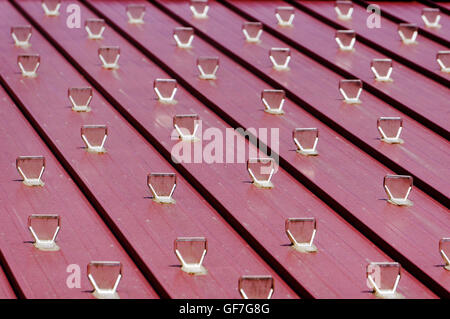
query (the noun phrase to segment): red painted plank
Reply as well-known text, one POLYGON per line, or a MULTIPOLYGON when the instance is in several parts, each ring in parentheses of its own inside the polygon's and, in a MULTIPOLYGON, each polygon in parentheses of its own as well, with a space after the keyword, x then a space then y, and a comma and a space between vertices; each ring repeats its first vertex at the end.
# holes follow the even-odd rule
MULTIPOLYGON (((141 269, 157 288, 159 293, 165 297, 188 298, 239 298, 237 283, 241 275, 269 274, 274 277, 276 288, 273 298, 296 298, 295 294, 210 206, 182 177, 178 175, 177 188, 174 196, 177 201, 174 205, 157 204, 147 197, 151 194, 146 185, 147 174, 151 172, 174 172, 173 167, 150 145, 95 91, 91 104, 92 112, 77 115, 68 108, 67 87, 88 85, 85 79, 75 71, 41 35, 35 31, 32 38, 30 51, 39 52, 42 58, 37 78, 24 79, 17 72, 16 59, 17 49, 5 41, 0 46, 2 52, 0 73, 32 117, 68 167, 73 170, 78 182, 97 205, 107 222, 140 265, 141 269), (209 250, 204 263, 209 273, 204 276, 191 276, 181 271, 173 249, 174 239, 186 236, 207 236, 209 250), (106 144, 107 153, 101 155, 88 153, 81 146, 80 127, 85 124, 107 124, 109 128, 106 144)), ((7 30, 11 24, 25 24, 24 19, 18 16, 9 3, 0 2, 1 30, 7 30)), ((65 29, 65 20, 62 15, 54 19, 44 17, 39 3, 29 2, 31 6, 37 5, 36 15, 48 23, 61 23, 63 32, 69 35, 72 30, 65 29)), ((112 72, 103 69, 96 61, 97 78, 110 81, 112 75, 122 79, 123 69, 112 72)), ((86 39, 76 45, 77 50, 97 50, 98 43, 86 39)), ((126 58, 121 63, 126 70, 126 58)), ((122 82, 124 89, 128 87, 127 83, 122 82)), ((65 12, 65 4, 60 11, 65 12)), ((128 51, 124 48, 124 56, 128 51)))
POLYGON ((436 35, 445 40, 450 41, 450 17, 444 13, 441 12, 440 24, 441 28, 427 27, 421 17, 422 10, 429 7, 425 5, 414 1, 410 2, 390 2, 384 1, 382 2, 376 2, 382 9, 382 10, 391 14, 400 19, 408 22, 417 24, 421 28, 426 31, 436 35))
MULTIPOLYGON (((0 216, 0 228, 1 252, 22 296, 26 298, 94 298, 89 292, 92 288, 86 274, 86 265, 93 260, 116 260, 122 262, 124 276, 118 288, 118 292, 121 298, 159 298, 156 294, 84 196, 57 161, 3 90, 0 89, 0 126, 1 142, 0 165, 4 174, 0 184, 0 196, 2 204, 2 212, 0 216), (31 242, 32 237, 27 225, 28 216, 32 214, 57 214, 61 216, 61 228, 56 241, 61 250, 54 252, 47 252, 36 249, 31 242), (46 167, 42 178, 45 183, 44 187, 30 187, 23 184, 15 166, 16 157, 25 155, 45 155, 46 167), (70 274, 66 270, 69 265, 76 265, 81 268, 80 287, 71 288, 65 283, 70 274)), ((3 35, 5 21, 4 19, 1 28, 3 35)), ((4 41, 6 45, 12 47, 10 41, 4 41)), ((16 53, 21 50, 13 48, 16 53)))
MULTIPOLYGON (((221 204, 230 221, 237 220, 239 228, 245 232, 244 236, 257 240, 263 255, 271 260, 279 271, 288 272, 288 276, 299 282, 312 296, 324 298, 339 297, 369 298, 374 297, 365 289, 364 271, 367 260, 389 259, 383 254, 291 177, 284 170, 279 170, 274 177, 275 188, 267 191, 255 189, 249 182, 244 163, 208 163, 182 163, 183 167, 201 189, 205 189, 221 204), (316 256, 299 255, 286 246, 288 239, 284 233, 284 222, 287 217, 300 216, 298 212, 307 212, 319 220, 320 234, 317 241, 320 251, 316 256), (335 269, 333 274, 327 272, 331 268, 335 269)), ((145 127, 144 135, 150 134, 153 139, 161 143, 160 148, 169 153, 177 143, 168 137, 172 129, 171 119, 174 114, 189 111, 200 115, 203 131, 213 128, 225 137, 226 124, 181 88, 177 93, 178 103, 172 107, 163 106, 155 100, 155 96, 152 90, 135 94, 136 78, 141 82, 151 84, 154 78, 168 78, 157 66, 149 63, 145 70, 137 66, 145 59, 143 55, 128 47, 128 43, 109 28, 105 33, 103 42, 118 45, 123 48, 121 58, 125 60, 119 69, 123 71, 119 81, 99 79, 99 84, 112 95, 136 122, 145 127), (123 82, 130 83, 127 87, 123 87, 123 82), (121 87, 123 92, 119 93, 121 87)), ((48 24, 44 21, 42 25, 93 78, 97 71, 95 49, 79 51, 73 45, 86 41, 84 31, 70 33, 69 37, 55 25, 48 24)), ((160 28, 174 23, 153 8, 148 11, 156 25, 152 24, 144 24, 139 28, 142 36, 150 30, 171 31, 171 28, 160 28)), ((432 296, 408 275, 401 290, 409 297, 432 296)), ((107 11, 107 16, 125 18, 124 3, 109 2, 101 9, 107 11)), ((169 46, 164 46, 166 55, 174 55, 174 50, 180 53, 169 40, 169 46)), ((227 143, 224 154, 230 151, 234 153, 234 146, 227 143)), ((35 13, 32 6, 24 3, 25 10, 35 13)), ((93 16, 82 7, 82 14, 88 17, 93 16)), ((204 150, 209 142, 205 140, 202 145, 204 150)), ((242 138, 232 136, 242 143, 242 138)), ((205 83, 205 88, 210 87, 210 83, 205 83)), ((152 41, 162 41, 155 37, 152 41)))
MULTIPOLYGON (((388 104, 368 94, 363 100, 363 105, 355 106, 359 110, 356 119, 352 111, 355 107, 344 107, 345 103, 335 100, 338 96, 337 87, 322 86, 324 94, 329 93, 329 99, 337 108, 330 108, 330 103, 316 103, 311 105, 334 120, 344 130, 348 130, 370 149, 374 150, 376 155, 380 154, 409 174, 413 174, 416 178, 420 178, 427 185, 424 189, 432 188, 438 192, 443 193, 441 197, 447 200, 450 195, 450 190, 447 191, 447 183, 450 173, 447 163, 450 159, 448 151, 448 142, 422 126, 410 118, 394 109, 388 104), (402 117, 408 127, 404 129, 406 143, 398 147, 388 147, 378 139, 374 138, 377 132, 367 129, 367 123, 376 123, 378 117, 386 115, 402 117), (446 159, 440 158, 442 153, 446 159)), ((231 3, 248 14, 254 19, 262 22, 279 32, 298 44, 307 44, 312 51, 321 53, 324 58, 337 64, 350 66, 348 70, 361 76, 362 63, 370 64, 369 57, 372 52, 362 45, 358 45, 358 56, 350 57, 346 54, 336 54, 335 43, 323 40, 327 34, 331 39, 334 35, 334 31, 328 30, 322 34, 318 34, 319 22, 299 11, 295 11, 297 21, 303 21, 302 27, 285 28, 277 27, 274 15, 275 9, 284 3, 280 1, 266 1, 263 5, 256 3, 250 3, 246 1, 231 1, 231 3), (317 40, 311 41, 311 35, 315 35, 317 40)), ((410 78, 414 79, 414 74, 400 74, 401 78, 396 78, 396 84, 410 78)), ((447 102, 446 97, 450 100, 450 93, 435 92, 446 101, 442 103, 443 108, 447 102)), ((398 95, 407 96, 401 89, 396 87, 398 95)), ((261 47, 268 49, 272 43, 261 47)), ((428 80, 435 88, 435 84, 428 80)), ((367 77, 362 79, 368 81, 367 77)), ((431 112, 428 108, 427 113, 431 112)))
MULTIPOLYGON (((346 213, 357 219, 357 224, 363 224, 380 237, 376 240, 384 239, 384 245, 391 245, 388 249, 395 250, 398 254, 419 265, 426 273, 435 278, 434 284, 449 286, 446 282, 441 282, 442 271, 433 266, 438 260, 439 256, 435 250, 438 239, 446 234, 448 226, 442 227, 442 221, 446 226, 450 222, 447 210, 418 190, 414 190, 416 205, 405 210, 394 207, 379 199, 385 198, 381 183, 384 174, 388 172, 386 168, 340 139, 322 124, 313 121, 310 117, 306 120, 302 118, 299 108, 285 106, 289 116, 276 117, 277 125, 280 129, 280 152, 291 172, 327 193, 339 204, 346 213), (303 158, 292 152, 293 146, 291 135, 293 127, 317 127, 324 133, 319 143, 322 155, 316 158, 303 158), (435 217, 429 219, 441 222, 424 221, 422 205, 428 206, 427 210, 435 217), (412 237, 399 229, 404 229, 406 220, 409 227, 417 227, 412 237), (393 218, 400 211, 407 212, 401 219, 393 218), (418 248, 424 253, 419 259, 417 252, 418 248), (419 239, 417 233, 421 233, 424 237, 419 239), (361 213, 362 206, 364 211, 371 213, 361 213)), ((222 111, 245 127, 272 127, 273 118, 261 111, 261 107, 250 108, 251 105, 260 105, 258 93, 268 86, 249 78, 243 67, 237 70, 235 64, 218 51, 197 38, 193 49, 187 52, 178 50, 175 56, 163 52, 164 45, 173 49, 174 44, 164 38, 169 39, 170 27, 162 37, 156 38, 157 31, 149 35, 149 30, 145 33, 137 30, 134 32, 142 44, 147 47, 162 60, 171 66, 192 86, 197 88, 198 92, 214 102, 222 111), (218 79, 213 86, 205 84, 193 77, 195 58, 198 54, 221 57, 221 67, 218 73, 218 79), (229 96, 240 96, 235 100, 230 100, 229 96)), ((185 4, 180 2, 160 2, 165 6, 207 32, 233 51, 239 51, 239 55, 247 58, 250 54, 253 60, 259 61, 264 58, 255 49, 241 50, 242 43, 236 41, 235 25, 241 25, 237 16, 211 2, 211 16, 207 21, 193 22, 185 4), (225 28, 227 36, 222 33, 225 28)), ((309 81, 299 81, 304 85, 313 81, 314 75, 308 74, 309 81)), ((298 69, 292 75, 298 79, 300 73, 298 69)), ((264 70, 271 73, 268 65, 264 70)), ((303 91, 309 96, 308 91, 303 91)))
POLYGON ((353 14, 351 20, 347 21, 338 20, 334 7, 334 1, 299 1, 297 2, 311 9, 347 29, 354 29, 358 35, 362 36, 395 54, 406 59, 411 62, 417 67, 423 67, 432 76, 448 85, 450 78, 449 73, 441 72, 436 60, 436 55, 438 51, 449 49, 419 34, 417 38, 418 45, 406 45, 402 43, 397 31, 397 24, 381 16, 381 28, 368 28, 366 23, 369 15, 365 8, 355 5, 353 14))
MULTIPOLYGON (((268 26, 297 44, 313 52, 343 71, 350 73, 347 77, 360 78, 371 90, 387 102, 379 102, 384 108, 375 108, 374 112, 380 115, 393 98, 393 105, 415 118, 420 122, 435 130, 445 137, 449 137, 449 125, 450 117, 447 108, 450 97, 449 90, 417 72, 394 61, 393 83, 382 83, 374 80, 373 74, 370 70, 370 64, 373 58, 389 58, 376 50, 357 41, 354 52, 340 52, 334 39, 336 30, 300 10, 295 9, 294 28, 282 28, 277 26, 274 16, 275 7, 286 4, 281 1, 270 1, 263 4, 244 1, 230 1, 231 4, 243 10, 255 18, 263 22, 268 26), (410 94, 406 92, 421 92, 421 94, 410 94), (434 103, 429 103, 431 98, 434 103)), ((337 84, 330 88, 331 92, 337 92, 337 84)))

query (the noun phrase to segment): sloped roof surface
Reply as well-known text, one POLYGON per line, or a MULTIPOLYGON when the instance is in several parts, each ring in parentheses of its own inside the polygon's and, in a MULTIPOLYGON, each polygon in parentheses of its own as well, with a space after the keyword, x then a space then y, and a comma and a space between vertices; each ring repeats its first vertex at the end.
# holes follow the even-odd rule
POLYGON ((333 1, 209 1, 208 19, 193 18, 188 1, 132 1, 133 5, 145 6, 144 24, 128 23, 127 0, 62 1, 58 16, 46 16, 40 2, 28 0, 0 1, 0 28, 4 41, 0 42, 0 130, 2 134, 0 164, 4 172, 0 189, 0 239, 0 298, 94 298, 86 266, 92 261, 121 261, 122 277, 117 290, 120 298, 241 298, 238 281, 241 276, 270 275, 274 282, 273 298, 377 298, 367 286, 366 267, 371 262, 398 262, 402 268, 397 291, 406 298, 449 298, 450 276, 439 250, 439 240, 450 236, 449 193, 450 73, 443 72, 436 61, 437 52, 448 50, 450 19, 442 8, 439 29, 425 27, 420 14, 431 2, 376 2, 382 11, 381 28, 367 28, 367 2, 355 0, 352 20, 337 19, 333 1), (182 271, 173 243, 179 237, 206 237, 208 249, 203 262, 206 274, 194 275, 182 271), (58 251, 41 251, 34 246, 27 219, 31 214, 59 214, 62 223, 57 239, 58 251), (293 248, 285 230, 286 219, 315 217, 317 227, 314 242, 318 252, 306 253, 293 248), (17 156, 45 155, 44 187, 26 187, 15 167, 17 156), (414 179, 409 197, 412 207, 389 204, 383 184, 385 175, 409 175, 414 179), (271 155, 277 162, 270 189, 255 187, 247 169, 246 159, 271 155), (150 173, 176 173, 176 184, 171 205, 155 202, 146 180, 150 173), (83 125, 107 125, 106 154, 87 152, 79 132, 83 125), (399 117, 403 120, 402 145, 382 142, 376 121, 381 117, 399 117), (174 128, 174 116, 196 114, 202 123, 197 131, 200 141, 180 141, 174 128), (317 157, 298 154, 292 132, 299 128, 318 128, 317 157), (91 112, 73 112, 67 89, 92 87, 91 112), (360 79, 363 87, 359 104, 345 104, 338 87, 341 79, 360 79), (282 116, 265 112, 261 98, 262 90, 285 90, 282 116), (155 79, 176 79, 177 87, 174 103, 161 103, 153 87, 155 79), (392 59, 392 82, 376 81, 370 67, 373 59, 392 59), (23 77, 17 63, 18 55, 39 54, 40 62, 36 77, 23 77), (97 50, 108 45, 121 48, 117 69, 104 69, 97 50), (198 57, 218 57, 219 65, 213 81, 199 78, 198 57), (275 70, 268 54, 274 48, 290 48, 289 70, 275 70), (402 44, 397 30, 399 22, 418 24, 417 44, 402 44), (29 47, 15 46, 10 34, 12 26, 32 25, 29 47), (175 27, 193 27, 194 37, 191 48, 178 48, 173 36, 175 27), (341 51, 335 40, 336 30, 355 30, 356 43, 352 51, 341 51), (101 39, 88 39, 84 21, 95 18, 107 22, 101 39), (249 43, 242 32, 244 22, 262 22, 263 29, 259 42, 249 43), (295 17, 292 26, 279 26, 275 14, 277 7, 292 6, 295 17), (73 267, 81 269, 79 286, 70 283, 73 267), (73 11, 82 19, 73 20, 73 11))

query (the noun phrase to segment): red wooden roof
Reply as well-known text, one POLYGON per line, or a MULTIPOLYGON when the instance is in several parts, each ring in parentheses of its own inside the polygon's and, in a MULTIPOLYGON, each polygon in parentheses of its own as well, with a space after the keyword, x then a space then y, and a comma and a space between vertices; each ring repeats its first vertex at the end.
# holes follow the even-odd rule
MULTIPOLYGON (((449 298, 450 276, 438 251, 439 239, 450 236, 449 193, 449 74, 440 71, 435 59, 437 50, 446 50, 448 16, 442 11, 442 31, 427 31, 420 21, 421 3, 379 3, 390 13, 379 30, 366 29, 365 3, 356 4, 351 22, 337 20, 332 1, 209 1, 208 19, 193 19, 188 1, 132 1, 146 7, 145 24, 129 25, 126 10, 129 1, 62 1, 59 17, 46 17, 40 2, 28 0, 0 1, 0 29, 6 40, 12 26, 31 24, 33 31, 29 48, 15 47, 11 39, 0 42, 0 89, 2 146, 1 164, 6 173, 1 185, 0 244, 0 298, 93 298, 85 267, 91 260, 117 260, 123 263, 123 278, 117 290, 121 298, 239 298, 238 279, 244 275, 271 275, 276 283, 273 298, 375 298, 366 284, 366 264, 377 261, 398 261, 403 267, 398 291, 407 298, 449 298), (223 153, 236 154, 239 143, 245 147, 245 159, 257 151, 256 138, 262 151, 279 158, 279 168, 272 177, 274 189, 258 189, 252 183, 244 162, 185 162, 172 152, 180 142, 172 137, 174 115, 195 113, 201 119, 201 132, 212 130, 235 141, 223 140, 223 153), (33 247, 27 224, 29 214, 56 213, 63 217, 57 252, 42 252, 33 247), (207 237, 208 249, 204 262, 208 274, 195 276, 182 272, 173 247, 176 237, 207 237), (287 217, 315 217, 317 221, 316 253, 306 254, 293 250, 284 229, 287 217), (387 202, 382 180, 386 174, 404 174, 414 176, 411 207, 398 207, 387 202), (44 187, 31 188, 21 184, 14 162, 19 155, 45 155, 44 187), (177 173, 176 204, 165 205, 153 202, 146 181, 148 173, 177 173), (107 153, 101 155, 85 152, 80 135, 81 125, 103 124, 108 126, 107 153), (318 156, 303 156, 295 152, 292 130, 303 127, 319 128, 318 156), (404 144, 389 145, 380 141, 376 123, 380 116, 402 117, 404 144), (92 112, 78 113, 70 110, 67 88, 93 86, 92 112), (339 79, 358 78, 364 82, 361 105, 343 104, 338 88, 339 79), (265 113, 260 92, 265 89, 285 89, 284 116, 265 113), (177 79, 176 104, 164 105, 157 100, 152 81, 158 78, 177 79), (392 58, 394 82, 375 82, 369 64, 373 58, 392 58), (196 64, 198 56, 214 56, 220 58, 216 81, 199 80, 196 64), (397 33, 398 20, 417 23, 422 29, 415 47, 402 46, 397 33), (17 68, 17 55, 27 53, 40 53, 40 65, 35 78, 23 78, 17 68), (273 71, 268 53, 272 47, 291 48, 290 71, 273 71), (119 69, 104 70, 97 54, 99 46, 120 46, 119 69), (334 38, 336 29, 355 29, 357 40, 354 52, 339 52, 334 38), (192 49, 178 49, 172 36, 175 27, 190 26, 196 30, 192 49), (90 18, 102 18, 108 23, 101 40, 88 40, 83 21, 90 18), (265 27, 259 43, 247 43, 241 29, 245 21, 261 21, 265 27), (294 27, 278 27, 274 9, 289 5, 295 6, 294 27), (82 267, 81 288, 68 288, 66 267, 74 263, 82 267), (80 6, 81 28, 68 28, 66 8, 69 4, 80 6), (275 143, 251 132, 247 139, 232 129, 239 128, 255 133, 259 128, 278 129, 275 143)), ((212 139, 205 138, 192 144, 205 152, 212 139)))

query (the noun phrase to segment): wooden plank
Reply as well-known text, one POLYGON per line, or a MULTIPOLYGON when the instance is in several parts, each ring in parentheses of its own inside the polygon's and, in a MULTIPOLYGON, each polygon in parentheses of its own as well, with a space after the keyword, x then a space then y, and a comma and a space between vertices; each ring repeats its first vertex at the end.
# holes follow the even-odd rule
POLYGON ((339 25, 343 29, 352 29, 356 31, 359 41, 364 41, 383 53, 392 57, 406 65, 420 72, 436 81, 449 87, 450 85, 450 74, 441 71, 436 61, 436 55, 438 51, 448 50, 448 48, 432 41, 419 34, 417 38, 418 45, 406 45, 402 43, 397 31, 397 24, 381 16, 381 28, 368 28, 366 23, 369 16, 365 9, 359 6, 354 6, 354 11, 351 20, 347 21, 338 20, 334 8, 334 2, 330 1, 295 1, 298 5, 312 10, 335 25, 339 25))
MULTIPOLYGON (((352 221, 378 244, 407 263, 414 259, 420 264, 421 268, 431 275, 436 269, 432 260, 439 257, 436 252, 431 251, 436 244, 438 238, 442 237, 445 229, 437 230, 442 226, 440 222, 433 225, 424 226, 422 210, 415 206, 407 209, 410 213, 403 217, 410 219, 411 225, 417 225, 417 232, 423 232, 423 227, 429 227, 428 248, 423 247, 423 252, 430 255, 421 261, 417 257, 417 248, 423 244, 422 239, 410 246, 410 240, 415 241, 417 237, 409 239, 397 233, 402 222, 392 219, 398 209, 381 200, 384 196, 381 181, 387 169, 369 157, 348 146, 333 134, 332 136, 322 136, 320 147, 324 147, 325 154, 314 159, 301 157, 292 151, 293 143, 290 135, 294 127, 318 127, 321 132, 328 135, 329 129, 316 122, 310 122, 310 117, 303 122, 301 116, 291 115, 300 112, 298 108, 286 106, 290 116, 277 117, 276 124, 280 129, 280 151, 282 164, 292 174, 306 184, 352 221), (386 229, 386 220, 392 223, 392 229, 386 229), (368 212, 374 212, 369 214, 361 213, 361 207, 368 212), (329 146, 334 151, 327 151, 329 146), (383 218, 381 212, 387 213, 383 218)), ((151 52, 183 78, 190 85, 190 89, 196 88, 196 93, 211 101, 214 99, 216 108, 223 110, 220 116, 235 119, 236 126, 248 127, 273 127, 273 118, 261 111, 261 107, 250 108, 249 105, 260 105, 258 94, 268 85, 249 78, 243 67, 235 72, 236 65, 220 52, 197 38, 193 49, 187 52, 177 49, 177 55, 167 54, 167 50, 176 50, 174 44, 168 41, 171 27, 164 32, 165 36, 156 40, 156 31, 154 40, 150 41, 148 33, 135 30, 130 36, 139 39, 141 49, 151 48, 151 52), (221 68, 218 72, 218 80, 212 86, 196 79, 193 75, 195 67, 195 59, 199 54, 211 56, 220 56, 221 68), (240 96, 235 100, 230 100, 229 96, 240 96)), ((185 4, 180 2, 160 2, 161 7, 169 9, 188 25, 187 19, 197 27, 197 35, 200 29, 217 39, 231 51, 239 51, 239 55, 253 61, 263 61, 263 55, 256 50, 241 50, 242 42, 237 42, 236 25, 241 25, 237 16, 212 1, 211 5, 211 16, 207 21, 193 22, 185 4)), ((428 211, 433 212, 438 220, 442 218, 448 223, 448 211, 418 190, 415 194, 416 198, 421 204, 430 205, 428 211)), ((291 67, 292 75, 298 80, 301 72, 291 67)), ((441 280, 439 271, 432 276, 439 276, 439 280, 432 280, 434 287, 441 280)), ((310 82, 314 78, 313 74, 308 74, 310 82)), ((220 49, 223 53, 227 49, 221 45, 220 49)), ((265 70, 273 73, 268 65, 265 70)), ((261 43, 267 42, 266 37, 261 43)), ((301 83, 305 85, 307 81, 301 83)))
MULTIPOLYGON (((273 266, 298 292, 307 297, 335 298, 341 297, 374 298, 365 288, 364 273, 367 260, 389 259, 350 226, 340 217, 280 168, 274 176, 275 189, 269 190, 259 190, 249 183, 249 177, 245 169, 245 163, 224 163, 220 157, 218 163, 209 163, 206 155, 199 163, 180 163, 181 168, 193 184, 211 201, 216 203, 225 217, 273 266), (306 212, 319 220, 320 233, 316 243, 320 250, 318 254, 307 256, 293 251, 284 232, 284 219, 295 216, 303 216, 306 212), (327 271, 330 267, 334 269, 333 275, 327 271), (345 235, 345 240, 340 239, 345 235)), ((173 150, 178 143, 169 139, 173 115, 187 112, 199 114, 202 123, 202 132, 213 130, 223 136, 227 135, 225 123, 191 96, 188 92, 181 88, 177 92, 177 104, 169 107, 162 105, 155 100, 155 94, 149 90, 134 94, 135 87, 142 87, 137 81, 151 85, 153 78, 169 77, 136 50, 132 50, 125 39, 119 37, 113 30, 109 29, 104 34, 104 42, 115 43, 125 50, 121 58, 125 60, 120 67, 121 72, 120 81, 99 79, 97 83, 117 102, 116 107, 127 113, 127 118, 137 126, 142 126, 141 133, 156 143, 158 149, 164 151, 167 157, 174 155, 173 150), (147 62, 145 70, 140 65, 143 60, 147 62)), ((86 42, 84 32, 71 33, 70 39, 64 39, 64 34, 58 27, 49 25, 44 22, 40 24, 77 62, 89 76, 96 79, 95 49, 87 50, 74 50, 74 44, 86 42)), ((407 275, 402 290, 406 295, 432 297, 417 281, 407 275)), ((159 26, 143 24, 142 35, 150 30, 170 30, 162 27, 171 21, 159 20, 163 15, 151 9, 152 20, 159 26)), ((231 132, 231 138, 237 140, 234 145, 225 140, 225 147, 222 154, 235 153, 239 142, 254 151, 240 136, 231 132)), ((108 16, 118 13, 124 17, 124 3, 107 2, 108 16)), ((170 51, 166 51, 166 55, 173 55, 173 50, 178 50, 170 43, 170 51)), ((82 5, 82 12, 85 16, 93 17, 82 5)), ((205 139, 202 143, 203 151, 207 148, 209 141, 205 139)), ((34 13, 33 9, 25 5, 26 11, 34 13)))
MULTIPOLYGON (((274 272, 194 189, 182 176, 178 176, 175 196, 176 205, 163 205, 152 201, 145 181, 149 172, 174 172, 173 167, 110 106, 98 91, 94 90, 94 96, 91 102, 92 112, 77 115, 68 108, 67 87, 90 85, 35 29, 30 50, 39 52, 42 58, 37 78, 25 79, 17 72, 16 59, 17 49, 5 41, 0 46, 2 51, 0 72, 5 82, 34 122, 34 126, 58 155, 58 159, 72 172, 72 176, 101 213, 107 224, 139 265, 141 271, 152 283, 162 297, 189 298, 239 298, 237 283, 240 275, 272 275, 277 286, 273 298, 297 298, 296 294, 274 272), (173 247, 176 237, 205 236, 208 241, 209 252, 206 257, 204 264, 208 271, 206 276, 192 276, 181 271, 173 247), (109 128, 106 144, 107 153, 102 155, 89 153, 81 147, 80 127, 85 124, 106 124, 109 128)), ((9 3, 1 1, 0 6, 2 30, 6 30, 11 24, 26 24, 9 3)), ((119 69, 113 73, 103 69, 96 61, 98 79, 110 79, 113 74, 120 79, 123 71, 119 69)), ((86 40, 76 46, 81 50, 97 50, 98 43, 86 40)), ((49 19, 44 17, 39 3, 29 2, 30 5, 38 4, 37 14, 46 21, 52 23, 61 22, 65 29, 65 19, 49 19)), ((66 3, 60 11, 65 12, 66 3)))
MULTIPOLYGON (((2 209, 0 216, 0 234, 2 259, 21 298, 92 298, 92 287, 87 278, 86 267, 91 260, 116 260, 122 262, 124 276, 118 288, 118 292, 121 298, 159 298, 110 231, 102 221, 100 217, 58 162, 4 91, 0 88, 0 126, 1 142, 0 165, 4 174, 0 182, 0 194, 2 209), (61 250, 53 252, 37 250, 32 243, 32 236, 27 225, 29 215, 36 214, 50 214, 61 215, 61 228, 56 241, 61 250), (45 183, 44 187, 30 187, 23 184, 15 165, 16 157, 26 155, 45 155, 46 167, 42 178, 45 183), (67 270, 70 265, 80 267, 80 287, 69 287, 66 282, 71 274, 67 270)), ((0 292, 9 292, 0 286, 0 292)), ((11 42, 4 41, 7 46, 11 47, 11 42)), ((5 30, 3 24, 0 30, 5 30)), ((17 53, 21 51, 14 48, 17 53)))

